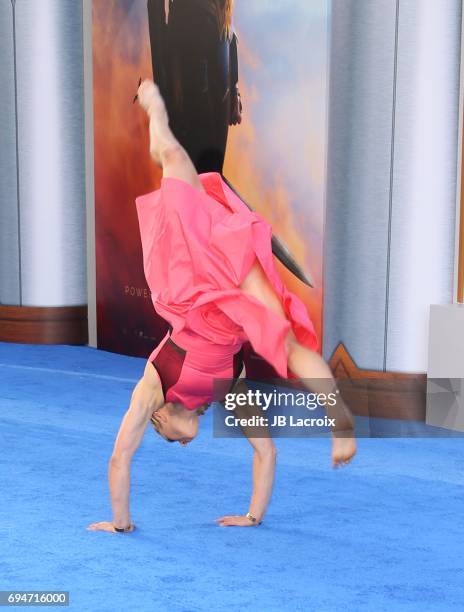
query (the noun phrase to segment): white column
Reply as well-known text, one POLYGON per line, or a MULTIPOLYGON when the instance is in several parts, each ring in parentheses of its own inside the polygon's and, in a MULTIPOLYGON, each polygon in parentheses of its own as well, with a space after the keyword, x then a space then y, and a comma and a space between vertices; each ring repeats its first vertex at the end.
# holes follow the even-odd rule
MULTIPOLYGON (((82 4, 80 0, 17 0, 11 4, 14 21, 13 33, 16 72, 7 80, 2 79, 2 86, 10 87, 9 83, 14 77, 17 135, 16 150, 17 208, 18 224, 15 234, 19 247, 19 269, 17 273, 20 284, 17 305, 45 307, 52 306, 70 306, 86 304, 85 197, 82 16, 82 4)), ((14 255, 13 245, 7 248, 14 255)), ((2 0, 2 12, 6 9, 2 0)))
POLYGON ((332 0, 332 15, 329 118, 327 214, 325 241, 324 353, 327 358, 342 341, 360 368, 414 373, 427 371, 428 323, 430 303, 451 303, 453 295, 458 144, 461 23, 461 0, 376 0, 332 0))

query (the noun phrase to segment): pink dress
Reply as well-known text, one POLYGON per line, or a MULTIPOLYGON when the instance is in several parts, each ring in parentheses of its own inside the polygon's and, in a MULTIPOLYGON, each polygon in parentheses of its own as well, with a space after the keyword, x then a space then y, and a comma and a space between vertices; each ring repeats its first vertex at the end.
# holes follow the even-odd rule
MULTIPOLYGON (((302 301, 285 287, 276 270, 271 247, 272 227, 257 213, 252 211, 224 182, 218 172, 200 174, 205 193, 178 179, 163 177, 160 189, 137 198, 136 203, 142 244, 144 270, 156 312, 172 325, 171 339, 192 357, 195 364, 191 371, 183 367, 179 379, 184 377, 181 394, 171 393, 171 401, 181 401, 187 409, 193 409, 208 401, 214 378, 221 378, 227 358, 236 354, 245 342, 250 341, 254 351, 272 365, 281 377, 288 378, 285 338, 291 327, 301 344, 316 351, 319 343, 313 324, 302 301), (259 261, 268 279, 279 297, 287 319, 281 317, 252 296, 242 291, 239 286, 254 263, 256 257, 259 261)), ((161 349, 159 344, 148 358, 152 362, 161 349)))

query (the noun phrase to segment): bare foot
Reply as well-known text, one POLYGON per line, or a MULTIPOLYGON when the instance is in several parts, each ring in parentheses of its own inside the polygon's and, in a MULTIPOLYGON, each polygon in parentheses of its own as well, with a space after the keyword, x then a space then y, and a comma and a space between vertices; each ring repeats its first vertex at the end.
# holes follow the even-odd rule
POLYGON ((145 111, 149 114, 153 111, 161 115, 165 115, 167 121, 167 114, 163 99, 160 93, 158 86, 151 80, 145 78, 140 85, 137 94, 139 103, 145 111))
POLYGON ((140 104, 147 113, 149 117, 150 151, 151 156, 156 163, 161 166, 160 144, 163 139, 166 140, 166 136, 170 137, 169 121, 167 112, 164 101, 160 93, 158 86, 151 80, 144 80, 141 84, 138 91, 138 99, 140 104))
POLYGON ((357 447, 356 441, 354 437, 348 437, 350 432, 344 432, 346 437, 334 435, 332 441, 332 462, 334 468, 348 464, 356 453, 357 447))

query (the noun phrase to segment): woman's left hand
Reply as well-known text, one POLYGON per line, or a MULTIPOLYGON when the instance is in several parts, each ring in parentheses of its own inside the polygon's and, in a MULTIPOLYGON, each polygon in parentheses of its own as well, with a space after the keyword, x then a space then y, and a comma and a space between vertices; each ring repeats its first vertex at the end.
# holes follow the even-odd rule
MULTIPOLYGON (((100 531, 105 531, 117 533, 112 522, 108 522, 104 521, 102 522, 98 522, 91 524, 87 527, 87 530, 100 531)), ((134 531, 134 526, 132 522, 130 531, 134 531)))
POLYGON ((227 526, 231 526, 250 527, 259 525, 259 522, 254 523, 245 516, 239 515, 232 515, 228 516, 224 516, 217 519, 216 520, 219 526, 223 527, 227 526))

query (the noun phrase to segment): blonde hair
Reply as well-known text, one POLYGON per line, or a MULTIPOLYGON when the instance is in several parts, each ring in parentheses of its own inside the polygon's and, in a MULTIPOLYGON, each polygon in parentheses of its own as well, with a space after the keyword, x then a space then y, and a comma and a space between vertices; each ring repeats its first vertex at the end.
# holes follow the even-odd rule
POLYGON ((221 34, 225 39, 230 39, 232 34, 232 19, 234 4, 234 0, 223 0, 222 17, 222 30, 221 34))

